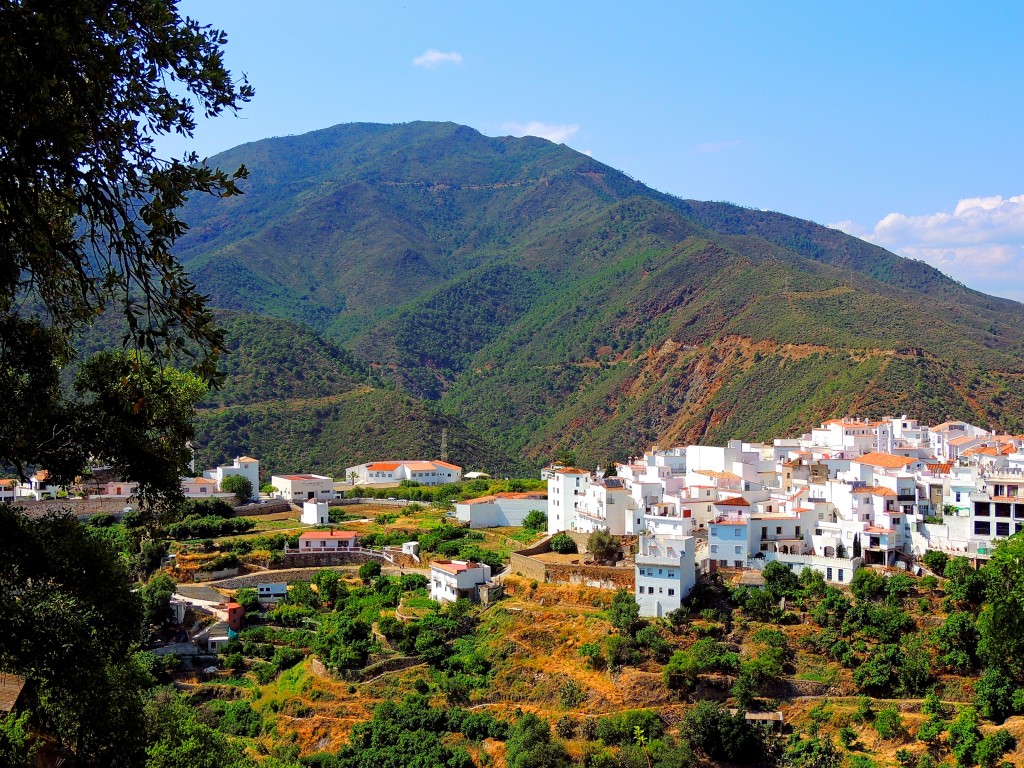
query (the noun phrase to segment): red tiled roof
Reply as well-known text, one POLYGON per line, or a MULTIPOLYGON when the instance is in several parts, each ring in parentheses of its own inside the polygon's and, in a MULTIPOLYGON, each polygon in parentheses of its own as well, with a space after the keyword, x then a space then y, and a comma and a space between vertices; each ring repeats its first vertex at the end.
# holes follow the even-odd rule
POLYGON ((737 496, 715 502, 715 506, 750 506, 749 502, 741 496, 737 496))
POLYGON ((480 564, 469 561, 462 563, 441 560, 431 562, 431 567, 453 574, 456 574, 480 567, 480 564))
POLYGON ((912 457, 899 456, 880 452, 870 452, 852 460, 856 463, 866 464, 872 466, 891 469, 900 469, 920 460, 912 457))
POLYGON ((328 540, 332 539, 351 540, 357 538, 357 533, 353 531, 341 530, 331 530, 327 531, 310 531, 302 533, 299 538, 301 540, 328 540))
POLYGON ((367 470, 378 471, 393 471, 401 466, 401 462, 375 462, 367 465, 367 470))
POLYGON ((556 470, 555 469, 555 473, 560 474, 575 474, 586 475, 590 473, 588 471, 572 467, 564 467, 556 470))
POLYGON ((433 461, 432 463, 437 466, 457 471, 461 471, 463 467, 442 461, 433 461))
POLYGON ((256 462, 259 460, 254 458, 246 456, 243 456, 238 458, 239 463, 240 462, 256 462))

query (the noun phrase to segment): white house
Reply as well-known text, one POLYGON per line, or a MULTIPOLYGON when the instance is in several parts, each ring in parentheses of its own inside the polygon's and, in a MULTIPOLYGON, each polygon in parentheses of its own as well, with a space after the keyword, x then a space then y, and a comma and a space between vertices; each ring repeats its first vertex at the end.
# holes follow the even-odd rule
POLYGON ((491 577, 491 567, 485 564, 468 561, 454 561, 441 560, 431 562, 431 585, 430 598, 439 602, 454 602, 459 598, 478 599, 478 586, 489 581, 491 577))
POLYGON ((462 477, 462 467, 444 461, 400 460, 371 462, 346 468, 346 480, 354 480, 355 485, 393 484, 405 480, 414 481, 426 486, 430 486, 458 482, 462 477))
POLYGON ((313 474, 296 474, 292 475, 275 475, 271 477, 271 484, 276 490, 274 495, 278 498, 294 502, 308 500, 327 500, 335 498, 334 480, 330 477, 313 474))
POLYGON ((257 459, 245 456, 235 458, 232 464, 219 466, 204 471, 203 477, 216 482, 216 486, 219 490, 224 479, 230 476, 242 476, 250 481, 254 497, 258 494, 260 486, 259 475, 259 463, 257 459))
POLYGON ((548 500, 547 504, 548 522, 548 533, 553 534, 561 531, 576 530, 577 510, 591 483, 591 475, 588 471, 572 467, 556 467, 548 474, 548 500))
POLYGON ((359 548, 357 533, 353 531, 349 531, 332 529, 327 531, 309 531, 302 533, 299 537, 299 554, 326 552, 359 548))
POLYGON ((327 502, 311 500, 303 503, 303 508, 300 519, 300 522, 306 525, 319 526, 329 524, 329 511, 327 502))
POLYGON ((258 599, 262 601, 272 601, 287 596, 287 583, 283 582, 276 582, 272 583, 263 583, 257 585, 257 591, 258 599))
POLYGON ((215 481, 202 477, 184 478, 181 481, 181 488, 183 495, 189 498, 210 498, 214 497, 217 490, 217 485, 215 481))
POLYGON ((545 511, 547 507, 547 494, 543 492, 504 492, 455 503, 455 515, 460 522, 469 523, 470 528, 521 526, 526 516, 533 510, 545 511))
POLYGON ((696 580, 695 547, 693 537, 677 538, 666 538, 642 535, 639 540, 639 548, 635 558, 636 599, 640 609, 640 615, 647 617, 660 617, 680 607, 681 603, 693 588, 696 580))
POLYGON ((16 498, 25 498, 39 500, 46 498, 54 499, 61 488, 49 482, 49 472, 46 470, 39 470, 29 478, 27 482, 19 483, 15 488, 15 494, 16 498))

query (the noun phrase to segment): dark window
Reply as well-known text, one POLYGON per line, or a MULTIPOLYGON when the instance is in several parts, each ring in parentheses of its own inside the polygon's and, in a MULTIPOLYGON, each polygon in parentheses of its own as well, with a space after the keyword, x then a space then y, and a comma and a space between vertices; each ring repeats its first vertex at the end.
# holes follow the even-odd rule
POLYGON ((995 504, 995 516, 1007 518, 1011 516, 1011 509, 1012 505, 1008 503, 1004 503, 1000 502, 995 504))
POLYGON ((975 516, 989 517, 989 502, 975 502, 975 516))
POLYGON ((1009 536, 1009 522, 996 522, 996 536, 1009 536))
POLYGON ((989 535, 991 531, 990 521, 986 521, 976 520, 974 526, 974 533, 977 535, 989 535))

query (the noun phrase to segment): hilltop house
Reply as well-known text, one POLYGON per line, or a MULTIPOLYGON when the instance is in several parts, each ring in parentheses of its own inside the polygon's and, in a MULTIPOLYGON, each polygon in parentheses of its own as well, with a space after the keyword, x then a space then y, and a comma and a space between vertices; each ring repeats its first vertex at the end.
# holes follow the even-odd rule
POLYGON ((406 480, 413 481, 429 486, 458 482, 462 476, 462 467, 442 461, 427 461, 392 460, 371 462, 346 468, 346 479, 353 480, 355 485, 393 484, 406 480))
POLYGON ((260 486, 259 473, 259 460, 247 456, 235 457, 233 464, 220 466, 203 471, 203 477, 214 482, 219 491, 224 479, 230 476, 242 476, 249 480, 254 496, 258 494, 260 486))
POLYGON ((334 482, 332 477, 313 474, 296 474, 292 475, 275 475, 271 477, 271 484, 275 488, 274 497, 293 502, 312 500, 325 501, 335 498, 334 482))
POLYGON ((302 533, 299 537, 299 545, 298 550, 300 554, 309 553, 326 552, 359 548, 357 532, 333 529, 325 531, 309 531, 302 533))
POLYGON ((474 601, 478 599, 480 585, 489 581, 491 577, 491 567, 485 564, 463 561, 436 560, 431 563, 431 583, 430 598, 439 602, 454 602, 459 598, 467 598, 474 601))

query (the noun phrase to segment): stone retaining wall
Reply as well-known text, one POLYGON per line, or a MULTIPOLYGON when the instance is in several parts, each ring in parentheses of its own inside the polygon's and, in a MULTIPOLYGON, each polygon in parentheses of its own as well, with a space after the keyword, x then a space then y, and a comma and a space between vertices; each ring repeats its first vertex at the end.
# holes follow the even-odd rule
POLYGON ((254 516, 283 513, 291 511, 292 508, 289 502, 282 500, 276 500, 257 504, 240 505, 235 507, 235 514, 238 516, 254 516))
POLYGON ((39 517, 52 512, 68 512, 80 518, 86 518, 100 514, 111 514, 119 518, 126 507, 133 506, 138 502, 127 497, 109 498, 86 497, 48 500, 22 499, 15 501, 12 505, 23 510, 30 517, 39 517))
POLYGON ((535 580, 539 582, 545 582, 547 578, 546 564, 529 556, 523 555, 518 552, 512 552, 510 558, 510 568, 512 572, 527 578, 535 580))
POLYGON ((365 680, 387 672, 402 670, 425 663, 421 657, 390 657, 370 664, 362 669, 331 671, 317 657, 311 657, 311 671, 317 675, 350 682, 355 682, 365 680))
POLYGON ((362 552, 350 552, 337 551, 333 552, 299 553, 284 553, 284 568, 311 567, 321 567, 358 564, 372 561, 384 564, 382 556, 377 556, 362 552))
POLYGON ((635 588, 635 570, 631 568, 622 568, 607 566, 575 565, 561 564, 546 564, 546 581, 554 583, 567 583, 607 589, 627 589, 631 591, 635 588))

